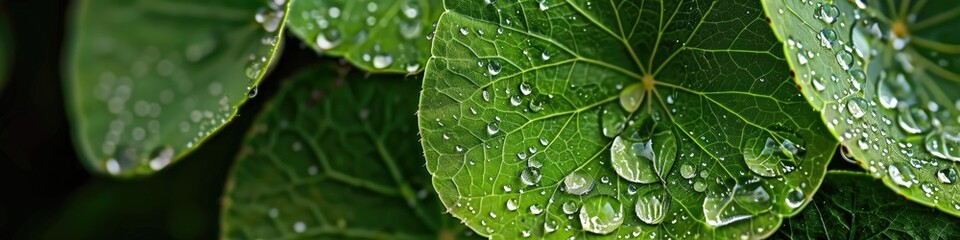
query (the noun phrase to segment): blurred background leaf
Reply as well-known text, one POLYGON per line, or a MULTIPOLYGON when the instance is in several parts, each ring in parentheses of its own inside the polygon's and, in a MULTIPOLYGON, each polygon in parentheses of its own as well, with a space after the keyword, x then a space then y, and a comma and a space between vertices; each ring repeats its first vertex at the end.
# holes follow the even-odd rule
POLYGON ((75 1, 72 16, 68 17, 67 49, 64 54, 67 74, 64 78, 69 114, 78 150, 87 167, 94 172, 126 177, 148 175, 164 168, 192 151, 234 117, 239 105, 258 94, 257 85, 272 63, 280 41, 287 4, 283 1, 185 0, 131 1, 127 0, 75 1))

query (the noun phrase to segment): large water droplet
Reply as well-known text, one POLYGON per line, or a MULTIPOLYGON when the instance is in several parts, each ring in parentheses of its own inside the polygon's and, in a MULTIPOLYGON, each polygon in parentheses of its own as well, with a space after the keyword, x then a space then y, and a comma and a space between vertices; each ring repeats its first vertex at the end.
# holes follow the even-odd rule
POLYGON ((784 200, 785 204, 789 207, 794 209, 799 207, 799 206, 803 204, 805 195, 803 191, 798 187, 796 187, 787 192, 786 197, 784 200))
POLYGON ((748 167, 755 173, 761 176, 768 177, 774 177, 792 171, 795 165, 793 161, 791 152, 796 150, 784 148, 783 143, 779 143, 771 137, 767 137, 764 141, 759 138, 751 138, 747 140, 743 150, 743 154, 744 160, 748 167), (784 154, 789 152, 790 155, 784 154))
POLYGON ((622 108, 628 112, 633 112, 637 110, 641 104, 644 98, 646 91, 645 92, 641 83, 635 83, 629 85, 622 90, 619 97, 622 108))
POLYGON ((648 224, 657 224, 661 223, 669 209, 672 200, 668 193, 661 188, 657 188, 640 196, 636 201, 635 212, 638 217, 644 222, 648 224))
POLYGON ((839 10, 836 6, 829 4, 821 4, 816 8, 815 17, 816 17, 825 23, 830 24, 834 23, 837 19, 839 15, 839 10))
POLYGON ((539 168, 533 167, 527 167, 521 171, 520 177, 522 182, 527 185, 532 186, 538 184, 542 177, 542 175, 539 168))
POLYGON ((492 76, 496 76, 497 75, 501 72, 502 68, 502 67, 501 63, 497 60, 493 59, 495 60, 490 60, 487 66, 488 73, 492 76))
POLYGON ((594 184, 594 177, 583 171, 575 171, 567 175, 564 179, 564 184, 568 193, 576 195, 582 195, 588 193, 593 188, 594 184))
POLYGON ((655 157, 652 140, 648 140, 640 142, 632 142, 617 135, 611 147, 611 164, 619 176, 631 182, 644 183, 653 183, 659 180, 653 168, 655 157))
POLYGON ((601 234, 607 234, 612 232, 619 228, 624 221, 622 204, 616 198, 606 195, 598 195, 586 200, 580 210, 579 218, 583 230, 594 233, 601 234))

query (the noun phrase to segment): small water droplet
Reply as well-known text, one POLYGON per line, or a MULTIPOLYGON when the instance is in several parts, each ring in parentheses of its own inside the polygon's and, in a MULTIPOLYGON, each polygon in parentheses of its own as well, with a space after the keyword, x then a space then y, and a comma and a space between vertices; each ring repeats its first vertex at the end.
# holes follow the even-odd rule
POLYGON ((493 135, 497 134, 500 130, 499 124, 496 122, 491 122, 487 124, 486 129, 486 130, 489 135, 493 135))
POLYGON ((495 60, 490 60, 487 66, 488 73, 492 76, 496 76, 497 75, 501 72, 502 68, 502 67, 501 63, 497 60, 493 59, 495 60))
POLYGON ((527 167, 521 171, 520 177, 522 182, 528 186, 532 186, 538 184, 542 176, 539 168, 533 167, 527 167))

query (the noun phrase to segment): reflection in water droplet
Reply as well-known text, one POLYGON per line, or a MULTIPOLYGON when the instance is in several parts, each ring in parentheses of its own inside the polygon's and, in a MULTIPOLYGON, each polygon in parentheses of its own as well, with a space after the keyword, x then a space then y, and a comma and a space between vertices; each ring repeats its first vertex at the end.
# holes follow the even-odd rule
POLYGON ((567 193, 578 195, 582 195, 588 193, 593 188, 594 184, 594 177, 585 172, 581 171, 575 171, 567 175, 564 179, 564 184, 566 188, 567 193))
POLYGON ((519 205, 518 201, 516 199, 510 198, 512 199, 508 199, 506 203, 506 208, 510 211, 514 211, 518 209, 519 205))
POLYGON ((799 207, 799 206, 803 204, 804 200, 804 192, 798 187, 796 187, 787 192, 786 197, 784 200, 787 206, 794 209, 799 207))
POLYGON ((641 195, 636 201, 635 212, 638 217, 644 222, 648 224, 659 224, 664 218, 669 210, 669 207, 672 200, 668 193, 661 188, 659 188, 641 195))
POLYGON ((919 108, 914 108, 903 106, 899 108, 898 124, 905 132, 913 134, 918 134, 927 130, 932 126, 932 121, 930 117, 927 113, 925 109, 919 108))
POLYGON ((492 76, 496 76, 497 75, 501 72, 502 68, 502 67, 501 63, 497 60, 490 60, 487 66, 488 73, 492 76))
POLYGON ((487 124, 486 129, 486 130, 489 135, 493 135, 497 134, 500 130, 499 124, 496 122, 491 122, 487 124))
POLYGON ((538 184, 542 176, 539 168, 531 167, 527 167, 521 171, 520 178, 521 176, 521 181, 525 184, 531 186, 538 184))
POLYGON ((575 214, 578 210, 579 209, 577 205, 577 203, 572 200, 570 200, 563 203, 562 208, 563 212, 568 215, 570 215, 575 214))
POLYGON ((620 227, 624 220, 622 204, 616 198, 606 195, 598 195, 586 200, 580 210, 579 218, 583 230, 598 234, 608 234, 620 227))
POLYGON ((947 167, 949 168, 942 169, 937 172, 937 177, 940 181, 941 183, 948 184, 952 184, 957 182, 958 178, 958 174, 956 169, 952 167, 947 167))
POLYGON ((525 82, 521 82, 518 88, 523 95, 526 96, 532 93, 533 89, 531 85, 529 83, 525 82))
POLYGON ((513 106, 519 106, 521 103, 522 105, 522 100, 520 96, 518 95, 513 95, 510 99, 510 104, 513 106))

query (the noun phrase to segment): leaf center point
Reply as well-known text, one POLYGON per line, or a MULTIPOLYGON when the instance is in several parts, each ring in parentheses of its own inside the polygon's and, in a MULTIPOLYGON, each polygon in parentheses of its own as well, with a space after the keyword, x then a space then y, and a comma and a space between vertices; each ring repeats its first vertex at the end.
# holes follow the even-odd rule
POLYGON ((655 82, 653 75, 649 74, 645 74, 642 80, 643 87, 645 91, 650 91, 654 90, 656 80, 655 82))

